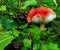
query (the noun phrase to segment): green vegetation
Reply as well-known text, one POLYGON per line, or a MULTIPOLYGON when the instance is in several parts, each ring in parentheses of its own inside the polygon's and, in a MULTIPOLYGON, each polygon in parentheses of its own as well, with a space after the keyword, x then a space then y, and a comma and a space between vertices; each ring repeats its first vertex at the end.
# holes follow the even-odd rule
MULTIPOLYGON (((60 0, 0 0, 0 50, 5 50, 6 47, 10 47, 8 45, 14 42, 16 42, 18 44, 19 43, 20 44, 19 47, 17 47, 19 50, 60 50, 60 0), (39 24, 37 24, 31 23, 31 24, 27 22, 27 18, 28 12, 31 10, 29 9, 36 8, 37 7, 45 7, 53 9, 56 14, 57 18, 51 22, 45 25, 46 29, 46 31, 42 32, 39 26, 39 24)), ((16 47, 13 47, 15 48, 16 50, 16 47)), ((14 44, 12 45, 14 46, 14 44)))

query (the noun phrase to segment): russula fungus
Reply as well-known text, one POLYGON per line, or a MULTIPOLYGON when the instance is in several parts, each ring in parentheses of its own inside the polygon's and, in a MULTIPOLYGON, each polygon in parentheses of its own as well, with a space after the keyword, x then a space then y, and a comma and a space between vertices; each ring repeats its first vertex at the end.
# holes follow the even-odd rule
POLYGON ((56 14, 55 13, 52 9, 48 8, 35 8, 31 10, 30 9, 30 13, 29 11, 27 19, 28 23, 34 22, 32 23, 37 23, 42 24, 40 26, 42 31, 43 29, 44 31, 44 24, 45 24, 52 21, 52 20, 56 18, 56 14))

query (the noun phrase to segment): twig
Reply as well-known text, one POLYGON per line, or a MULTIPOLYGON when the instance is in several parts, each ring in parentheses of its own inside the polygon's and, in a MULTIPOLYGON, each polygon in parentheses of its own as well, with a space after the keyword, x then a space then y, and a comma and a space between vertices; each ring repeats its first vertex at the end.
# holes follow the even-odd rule
POLYGON ((55 35, 50 36, 50 38, 52 38, 56 37, 60 35, 60 33, 55 35))

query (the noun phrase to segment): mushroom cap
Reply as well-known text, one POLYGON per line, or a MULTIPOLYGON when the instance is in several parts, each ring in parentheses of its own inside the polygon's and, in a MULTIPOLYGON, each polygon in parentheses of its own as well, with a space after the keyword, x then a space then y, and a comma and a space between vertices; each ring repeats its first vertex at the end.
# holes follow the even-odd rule
POLYGON ((42 23, 47 23, 51 21, 56 18, 56 14, 55 13, 52 9, 48 8, 42 8, 44 7, 40 8, 35 8, 31 10, 30 11, 28 14, 27 20, 30 24, 30 22, 39 23, 44 22, 42 23))

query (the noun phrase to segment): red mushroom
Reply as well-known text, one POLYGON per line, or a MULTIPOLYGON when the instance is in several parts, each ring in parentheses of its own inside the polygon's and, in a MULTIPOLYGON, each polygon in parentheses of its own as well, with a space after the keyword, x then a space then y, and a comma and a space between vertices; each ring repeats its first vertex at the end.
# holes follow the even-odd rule
POLYGON ((27 19, 28 23, 34 22, 32 23, 37 23, 41 24, 41 29, 44 30, 44 24, 50 22, 54 19, 56 18, 56 14, 55 13, 52 9, 48 8, 35 8, 31 10, 28 14, 28 15, 27 19))

